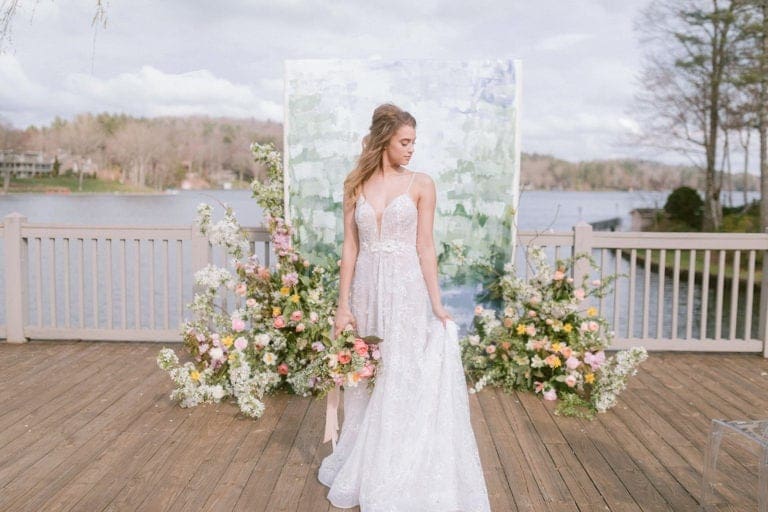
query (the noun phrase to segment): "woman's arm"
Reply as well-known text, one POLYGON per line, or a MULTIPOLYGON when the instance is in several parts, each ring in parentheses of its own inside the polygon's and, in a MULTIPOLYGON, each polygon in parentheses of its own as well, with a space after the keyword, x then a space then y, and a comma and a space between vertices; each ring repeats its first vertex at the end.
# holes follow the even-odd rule
POLYGON ((422 271, 432 306, 434 312, 442 308, 442 304, 438 280, 437 259, 433 236, 433 228, 436 200, 436 188, 433 179, 425 173, 421 179, 420 193, 418 203, 418 220, 416 245, 422 271))
POLYGON ((357 227, 354 219, 355 203, 345 197, 343 200, 343 213, 344 235, 340 268, 340 275, 338 304, 335 321, 335 329, 337 335, 349 322, 356 328, 354 317, 353 319, 350 308, 350 290, 358 253, 358 245, 359 247, 357 227))

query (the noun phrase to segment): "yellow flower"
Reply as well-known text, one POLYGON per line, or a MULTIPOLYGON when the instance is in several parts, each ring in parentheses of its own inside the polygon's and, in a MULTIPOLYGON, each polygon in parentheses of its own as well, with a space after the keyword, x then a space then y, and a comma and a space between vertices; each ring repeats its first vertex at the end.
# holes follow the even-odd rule
POLYGON ((283 295, 289 295, 290 291, 290 288, 286 286, 284 286, 280 289, 280 293, 283 295))
POLYGON ((281 314, 281 308, 279 307, 273 306, 272 311, 273 318, 281 314))
POLYGON ((570 323, 567 323, 563 325, 563 329, 566 333, 570 333, 571 332, 573 327, 572 326, 570 323))
POLYGON ((590 373, 592 372, 585 374, 584 379, 585 382, 589 384, 591 384, 594 382, 595 378, 594 373, 590 373))
POLYGON ((524 324, 518 324, 516 328, 516 332, 518 335, 522 335, 525 334, 526 328, 524 324))
POLYGON ((230 353, 228 356, 228 360, 231 361, 233 361, 235 359, 235 355, 234 353, 230 353))
POLYGON ((194 370, 190 372, 190 376, 192 380, 196 381, 200 381, 199 380, 200 375, 198 371, 194 370))
POLYGON ((227 336, 222 339, 222 343, 225 347, 229 348, 233 343, 233 337, 231 336, 227 336))
POLYGON ((598 312, 597 308, 593 307, 591 307, 587 309, 587 315, 591 317, 592 317, 596 316, 598 312))
POLYGON ((293 294, 291 297, 291 301, 294 303, 298 303, 300 300, 300 296, 297 294, 293 294))
POLYGON ((561 343, 557 342, 551 345, 551 350, 555 352, 559 352, 562 350, 563 346, 561 343))
POLYGON ((557 355, 553 354, 551 354, 544 360, 546 364, 550 366, 552 368, 556 368, 560 367, 562 363, 560 359, 557 355))

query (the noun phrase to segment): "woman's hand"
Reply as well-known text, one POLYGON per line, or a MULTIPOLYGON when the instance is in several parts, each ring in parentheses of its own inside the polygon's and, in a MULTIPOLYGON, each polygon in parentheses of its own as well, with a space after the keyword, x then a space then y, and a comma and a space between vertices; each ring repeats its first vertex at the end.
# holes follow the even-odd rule
POLYGON ((447 327, 447 321, 453 319, 441 303, 441 305, 433 306, 433 312, 436 317, 443 323, 444 327, 447 327))
POLYGON ((351 324, 354 329, 357 329, 356 321, 349 308, 337 308, 336 314, 334 316, 334 332, 333 337, 334 339, 343 331, 346 326, 351 324))

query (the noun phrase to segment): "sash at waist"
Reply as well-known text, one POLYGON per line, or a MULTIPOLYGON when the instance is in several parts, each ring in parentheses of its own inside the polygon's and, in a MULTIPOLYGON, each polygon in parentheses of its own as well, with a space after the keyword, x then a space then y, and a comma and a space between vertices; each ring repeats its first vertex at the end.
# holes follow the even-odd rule
POLYGON ((380 252, 391 253, 398 252, 415 251, 415 244, 405 242, 398 240, 391 239, 389 240, 384 240, 369 242, 364 240, 361 244, 361 252, 370 252, 375 253, 380 252))

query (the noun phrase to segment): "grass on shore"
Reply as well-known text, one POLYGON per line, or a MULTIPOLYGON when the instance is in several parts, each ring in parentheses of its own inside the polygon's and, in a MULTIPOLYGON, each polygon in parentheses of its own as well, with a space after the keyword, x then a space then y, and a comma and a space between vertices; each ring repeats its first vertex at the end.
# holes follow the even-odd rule
POLYGON ((17 178, 10 179, 9 193, 75 193, 79 192, 86 193, 149 193, 158 191, 147 187, 138 187, 122 184, 118 182, 87 178, 83 179, 82 191, 78 191, 79 176, 70 176, 64 175, 55 177, 17 178))

